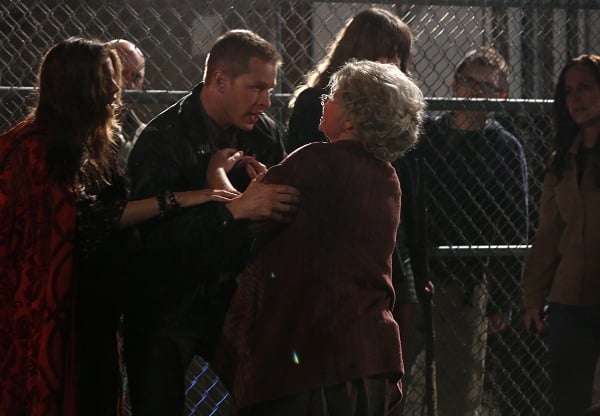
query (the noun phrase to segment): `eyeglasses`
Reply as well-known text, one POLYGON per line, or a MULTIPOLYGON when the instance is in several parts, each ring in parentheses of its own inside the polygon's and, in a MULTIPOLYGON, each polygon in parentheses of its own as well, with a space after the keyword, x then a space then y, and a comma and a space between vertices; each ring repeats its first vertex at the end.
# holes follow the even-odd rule
POLYGON ((475 79, 475 78, 458 73, 455 77, 458 83, 467 88, 473 91, 478 91, 484 94, 489 94, 496 93, 500 92, 500 88, 495 85, 491 83, 475 79))
POLYGON ((328 102, 333 102, 333 95, 329 94, 321 94, 320 97, 321 105, 323 106, 328 102))

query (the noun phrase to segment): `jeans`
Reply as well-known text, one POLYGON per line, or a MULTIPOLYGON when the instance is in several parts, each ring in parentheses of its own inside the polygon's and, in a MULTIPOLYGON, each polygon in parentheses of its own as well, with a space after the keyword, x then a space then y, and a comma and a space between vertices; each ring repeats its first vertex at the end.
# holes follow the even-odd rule
POLYGON ((199 355, 208 360, 212 359, 212 355, 220 330, 223 313, 210 303, 225 304, 219 300, 208 298, 202 298, 187 308, 174 307, 169 310, 163 310, 161 314, 147 317, 142 313, 126 313, 124 323, 124 344, 132 411, 135 416, 149 416, 182 415, 185 404, 185 376, 187 369, 195 355, 199 355))
POLYGON ((551 303, 549 311, 549 333, 550 367, 556 416, 580 416, 591 404, 592 391, 595 369, 600 353, 600 307, 582 307, 551 303))

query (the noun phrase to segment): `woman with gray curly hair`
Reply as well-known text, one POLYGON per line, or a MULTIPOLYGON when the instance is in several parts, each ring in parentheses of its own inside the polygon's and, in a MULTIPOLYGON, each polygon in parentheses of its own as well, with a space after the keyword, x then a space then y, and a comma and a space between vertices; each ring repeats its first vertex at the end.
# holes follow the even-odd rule
POLYGON ((425 104, 420 89, 394 65, 360 61, 345 64, 332 78, 330 94, 323 96, 323 112, 320 127, 331 142, 311 143, 299 149, 267 172, 263 182, 288 184, 300 190, 302 200, 296 218, 287 225, 266 224, 261 230, 256 258, 242 273, 224 325, 222 343, 213 365, 231 392, 240 415, 341 415, 387 415, 401 399, 401 378, 403 370, 399 329, 392 313, 395 295, 391 279, 391 260, 400 214, 400 185, 391 162, 416 141, 425 104))
MULTIPOLYGON (((424 100, 421 90, 401 71, 395 65, 363 60, 350 62, 345 65, 332 76, 329 85, 331 93, 321 96, 324 111, 332 107, 325 104, 335 102, 334 95, 340 101, 341 109, 351 126, 343 132, 344 139, 350 137, 361 142, 366 151, 378 159, 386 161, 393 161, 399 157, 416 142, 421 126, 421 115, 424 108, 424 100)), ((327 132, 322 119, 319 128, 331 141, 339 139, 334 132, 327 132)))

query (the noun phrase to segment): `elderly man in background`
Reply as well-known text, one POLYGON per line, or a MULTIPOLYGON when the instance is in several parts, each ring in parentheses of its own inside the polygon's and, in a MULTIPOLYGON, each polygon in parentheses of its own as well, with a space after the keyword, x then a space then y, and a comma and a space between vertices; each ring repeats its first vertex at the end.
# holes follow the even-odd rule
MULTIPOLYGON (((145 75, 145 57, 141 50, 133 43, 127 40, 121 39, 116 39, 109 42, 114 48, 118 54, 122 65, 121 80, 121 87, 125 90, 143 90, 145 75)), ((128 157, 138 135, 145 126, 145 124, 133 110, 130 102, 125 102, 120 113, 119 120, 122 127, 121 141, 118 158, 120 167, 126 171, 128 157)))

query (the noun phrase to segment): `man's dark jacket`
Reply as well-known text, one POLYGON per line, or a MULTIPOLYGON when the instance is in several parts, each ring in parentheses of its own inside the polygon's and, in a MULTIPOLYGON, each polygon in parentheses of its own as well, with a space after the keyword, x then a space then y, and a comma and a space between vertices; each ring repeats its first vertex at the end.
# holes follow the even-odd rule
MULTIPOLYGON (((230 287, 236 274, 246 262, 251 242, 251 238, 244 221, 234 221, 223 203, 209 202, 198 206, 167 213, 164 217, 148 221, 139 227, 141 237, 140 248, 134 257, 135 269, 129 305, 131 312, 145 314, 149 325, 153 325, 154 317, 164 315, 177 318, 185 315, 187 310, 199 302, 206 302, 223 290, 223 286, 230 287)), ((131 199, 149 198, 167 190, 174 192, 207 188, 206 173, 210 158, 219 148, 233 146, 243 150, 246 155, 252 155, 269 167, 281 161, 285 155, 281 136, 274 122, 263 114, 252 131, 236 131, 233 143, 219 143, 209 135, 200 101, 201 83, 191 93, 154 118, 142 132, 130 156, 129 165, 132 186, 131 199)), ((244 190, 250 181, 243 169, 233 170, 230 179, 237 189, 244 190)))

